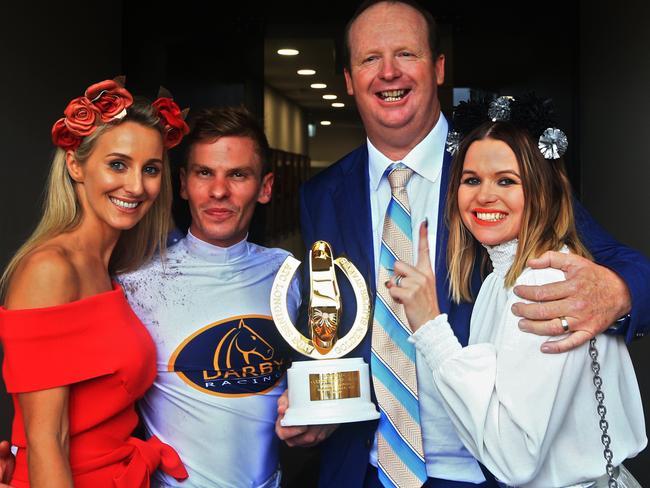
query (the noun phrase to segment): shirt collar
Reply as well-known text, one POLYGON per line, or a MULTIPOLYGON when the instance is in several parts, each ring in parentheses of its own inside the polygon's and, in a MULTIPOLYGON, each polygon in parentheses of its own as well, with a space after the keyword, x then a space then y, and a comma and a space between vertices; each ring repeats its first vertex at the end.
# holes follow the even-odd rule
MULTIPOLYGON (((437 123, 424 139, 413 148, 401 161, 405 165, 424 178, 434 183, 441 172, 444 156, 448 127, 448 123, 441 111, 437 123)), ((379 186, 380 182, 388 167, 399 161, 393 161, 382 153, 367 139, 369 163, 369 180, 371 189, 376 190, 379 186)))
POLYGON ((187 249, 192 253, 210 262, 226 264, 246 255, 248 252, 248 245, 247 236, 241 241, 229 247, 222 247, 211 244, 196 237, 189 230, 185 240, 187 249))

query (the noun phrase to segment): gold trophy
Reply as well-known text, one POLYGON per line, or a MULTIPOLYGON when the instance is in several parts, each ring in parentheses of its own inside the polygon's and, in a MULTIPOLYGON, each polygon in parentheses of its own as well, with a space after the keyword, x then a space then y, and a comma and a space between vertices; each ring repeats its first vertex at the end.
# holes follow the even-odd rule
POLYGON ((310 250, 310 296, 308 308, 308 326, 311 338, 304 337, 296 328, 287 312, 287 292, 300 262, 291 256, 286 258, 275 277, 271 294, 271 311, 277 329, 290 346, 300 353, 317 361, 295 361, 288 371, 288 384, 289 406, 282 421, 282 426, 340 423, 379 419, 379 413, 370 399, 369 367, 361 358, 342 358, 361 342, 367 331, 370 319, 370 300, 364 279, 355 266, 344 257, 334 259, 331 246, 326 241, 316 241, 310 250), (337 334, 341 318, 342 305, 335 270, 336 265, 351 283, 357 305, 356 315, 350 331, 340 339, 337 334))

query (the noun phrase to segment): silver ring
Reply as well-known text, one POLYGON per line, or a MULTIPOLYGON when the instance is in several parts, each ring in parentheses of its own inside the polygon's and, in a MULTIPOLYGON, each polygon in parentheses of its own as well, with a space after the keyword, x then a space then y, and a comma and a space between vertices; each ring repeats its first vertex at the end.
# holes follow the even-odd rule
POLYGON ((563 316, 561 317, 559 317, 559 318, 561 322, 562 328, 565 333, 568 332, 569 332, 569 325, 567 319, 563 316))
POLYGON ((400 287, 401 280, 404 278, 404 275, 398 275, 395 280, 395 285, 398 287, 400 287))

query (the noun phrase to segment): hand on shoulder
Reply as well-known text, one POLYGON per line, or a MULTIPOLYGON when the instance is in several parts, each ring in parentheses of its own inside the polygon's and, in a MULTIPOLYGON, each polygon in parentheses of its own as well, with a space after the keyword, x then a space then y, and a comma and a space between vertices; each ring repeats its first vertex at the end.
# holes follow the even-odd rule
POLYGON ((551 353, 560 353, 576 348, 607 329, 617 318, 629 312, 631 305, 630 293, 624 281, 613 271, 590 260, 575 254, 549 251, 536 259, 531 259, 528 264, 537 271, 531 276, 549 276, 556 273, 560 279, 555 282, 541 283, 528 283, 514 287, 514 291, 519 297, 534 303, 515 303, 512 310, 515 315, 522 317, 519 324, 521 330, 539 335, 553 336, 571 333, 565 338, 558 341, 548 341, 542 347, 542 352, 551 353), (563 328, 563 318, 568 330, 563 328), (567 277, 563 281, 561 272, 567 277))
POLYGON ((6 309, 26 309, 39 308, 59 305, 80 299, 80 281, 78 273, 65 249, 57 245, 45 245, 33 251, 24 258, 12 276, 5 302, 6 309))

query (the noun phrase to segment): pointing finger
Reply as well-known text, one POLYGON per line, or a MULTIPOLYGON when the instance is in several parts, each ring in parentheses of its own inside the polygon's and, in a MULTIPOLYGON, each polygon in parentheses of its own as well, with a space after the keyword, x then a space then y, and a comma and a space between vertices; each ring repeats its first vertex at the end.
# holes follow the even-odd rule
POLYGON ((402 261, 395 261, 393 269, 394 274, 393 278, 400 275, 409 276, 416 274, 418 274, 418 268, 410 265, 402 261))
POLYGON ((426 218, 420 225, 419 233, 418 256, 416 267, 421 271, 426 271, 430 272, 431 266, 429 251, 428 234, 428 221, 426 218))

